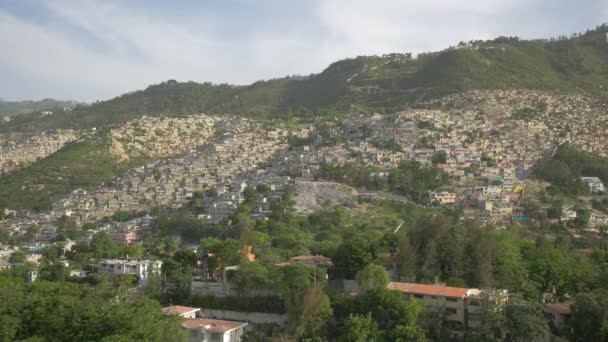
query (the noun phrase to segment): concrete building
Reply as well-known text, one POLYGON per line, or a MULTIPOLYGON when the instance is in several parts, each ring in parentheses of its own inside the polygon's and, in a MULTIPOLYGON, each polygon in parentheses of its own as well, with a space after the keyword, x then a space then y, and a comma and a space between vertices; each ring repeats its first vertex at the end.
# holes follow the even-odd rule
POLYGON ((194 342, 240 342, 245 328, 249 324, 245 322, 218 320, 214 319, 192 318, 183 322, 181 327, 190 331, 189 341, 194 342))
POLYGON ((456 203, 457 199, 457 198, 456 194, 448 192, 430 192, 429 194, 429 198, 431 203, 436 202, 442 205, 447 204, 451 204, 456 203))
POLYGON ((133 275, 138 277, 140 285, 147 285, 148 276, 151 273, 160 275, 162 263, 162 261, 157 261, 133 259, 103 259, 98 262, 98 269, 105 272, 109 275, 133 275))
POLYGON ((590 192, 593 193, 600 193, 605 191, 605 188, 603 182, 597 177, 581 177, 581 181, 586 185, 588 186, 590 192))
POLYGON ((178 315, 185 318, 189 319, 193 319, 198 317, 202 317, 200 308, 189 307, 177 305, 166 307, 161 309, 162 314, 169 315, 178 315))
POLYGON ((132 232, 118 232, 112 233, 110 234, 112 241, 113 241, 118 244, 125 245, 131 245, 141 240, 141 236, 135 232, 130 231, 132 232))
POLYGON ((189 330, 190 335, 188 340, 192 342, 240 342, 245 328, 249 324, 245 322, 202 318, 203 314, 199 308, 181 306, 176 305, 163 308, 161 312, 166 315, 178 315, 187 319, 180 324, 184 329, 189 330))
POLYGON ((508 293, 506 290, 496 290, 496 294, 491 295, 474 288, 463 288, 434 285, 408 283, 390 282, 387 286, 388 290, 398 291, 408 296, 412 296, 425 307, 436 309, 443 309, 447 315, 447 326, 454 336, 461 337, 465 335, 468 328, 474 327, 480 323, 482 308, 490 301, 506 301, 508 293))

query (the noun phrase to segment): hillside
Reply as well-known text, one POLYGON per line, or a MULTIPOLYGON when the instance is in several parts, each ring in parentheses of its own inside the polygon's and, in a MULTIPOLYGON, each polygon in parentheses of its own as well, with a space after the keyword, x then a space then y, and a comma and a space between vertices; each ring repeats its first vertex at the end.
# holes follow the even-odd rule
POLYGON ((78 104, 74 101, 60 101, 52 99, 45 99, 38 101, 5 101, 0 99, 0 117, 5 116, 11 116, 30 113, 56 109, 73 108, 78 104))
POLYGON ((116 124, 144 115, 180 115, 192 113, 231 113, 249 117, 276 118, 337 115, 355 111, 390 111, 432 97, 474 89, 528 89, 574 93, 604 93, 608 86, 608 44, 606 37, 608 26, 602 25, 583 34, 552 40, 523 41, 516 38, 498 38, 493 40, 462 43, 457 47, 434 53, 422 54, 414 58, 407 54, 393 54, 381 56, 364 56, 335 62, 319 74, 303 77, 290 77, 257 82, 247 86, 189 82, 181 83, 172 80, 88 106, 80 106, 69 112, 58 111, 47 118, 32 114, 16 117, 11 123, 0 125, 0 130, 33 130, 53 128, 78 128, 116 124))
POLYGON ((110 152, 110 143, 107 133, 101 133, 82 138, 70 143, 55 153, 27 167, 4 176, 0 178, 0 207, 47 209, 51 198, 64 195, 77 188, 84 188, 105 183, 110 183, 112 179, 137 163, 133 161, 129 163, 118 163, 115 158, 110 152))

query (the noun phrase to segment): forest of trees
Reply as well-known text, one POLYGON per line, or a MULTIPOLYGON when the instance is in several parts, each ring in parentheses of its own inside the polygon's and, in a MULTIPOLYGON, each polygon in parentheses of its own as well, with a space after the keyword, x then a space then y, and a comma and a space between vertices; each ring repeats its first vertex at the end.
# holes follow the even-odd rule
POLYGON ((575 146, 568 144, 563 144, 557 148, 554 155, 540 160, 534 165, 533 172, 539 178, 548 181, 557 189, 569 195, 577 195, 586 192, 581 181, 581 176, 592 176, 599 177, 604 183, 608 183, 608 159, 598 157, 590 153, 581 150, 575 146))
POLYGON ((391 170, 388 176, 384 177, 379 175, 379 169, 351 164, 336 165, 328 164, 322 164, 319 177, 326 179, 372 190, 385 190, 409 197, 417 203, 426 203, 428 200, 428 191, 434 190, 447 182, 447 175, 432 167, 424 165, 416 161, 404 161, 399 167, 391 170))

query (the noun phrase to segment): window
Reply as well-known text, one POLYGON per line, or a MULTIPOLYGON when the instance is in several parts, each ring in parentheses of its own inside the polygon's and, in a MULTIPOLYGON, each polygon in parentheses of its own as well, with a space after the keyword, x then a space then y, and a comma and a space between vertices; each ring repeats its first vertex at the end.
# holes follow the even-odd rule
POLYGON ((214 341, 221 341, 221 337, 222 337, 220 333, 216 332, 211 332, 211 339, 209 340, 214 341))
POLYGON ((471 306, 480 306, 480 303, 478 301, 474 300, 472 301, 470 301, 469 304, 471 306))
POLYGON ((414 297, 420 299, 424 298, 424 296, 419 294, 415 294, 414 297))
POLYGON ((472 321, 477 321, 481 320, 481 314, 475 313, 468 313, 468 319, 472 321))
POLYGON ((447 314, 453 315, 457 314, 457 309, 455 308, 447 308, 445 309, 447 314))
POLYGON ((448 329, 456 331, 464 331, 464 327, 463 323, 459 321, 447 320, 446 323, 448 329))
POLYGON ((446 297, 446 300, 450 302, 456 302, 459 300, 456 298, 446 297))

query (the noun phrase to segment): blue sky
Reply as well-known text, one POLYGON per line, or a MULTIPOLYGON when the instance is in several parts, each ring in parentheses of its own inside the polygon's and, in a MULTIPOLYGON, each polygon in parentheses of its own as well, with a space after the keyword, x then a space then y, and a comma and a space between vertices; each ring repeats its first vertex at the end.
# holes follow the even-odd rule
POLYGON ((354 56, 398 52, 422 52, 439 50, 462 41, 493 38, 500 35, 519 36, 525 38, 542 38, 579 32, 608 21, 608 0, 404 0, 400 1, 382 0, 273 0, 169 1, 151 0, 129 1, 93 0, 0 0, 0 99, 15 100, 51 98, 90 101, 107 99, 169 79, 245 84, 262 79, 318 72, 334 61, 354 56))

